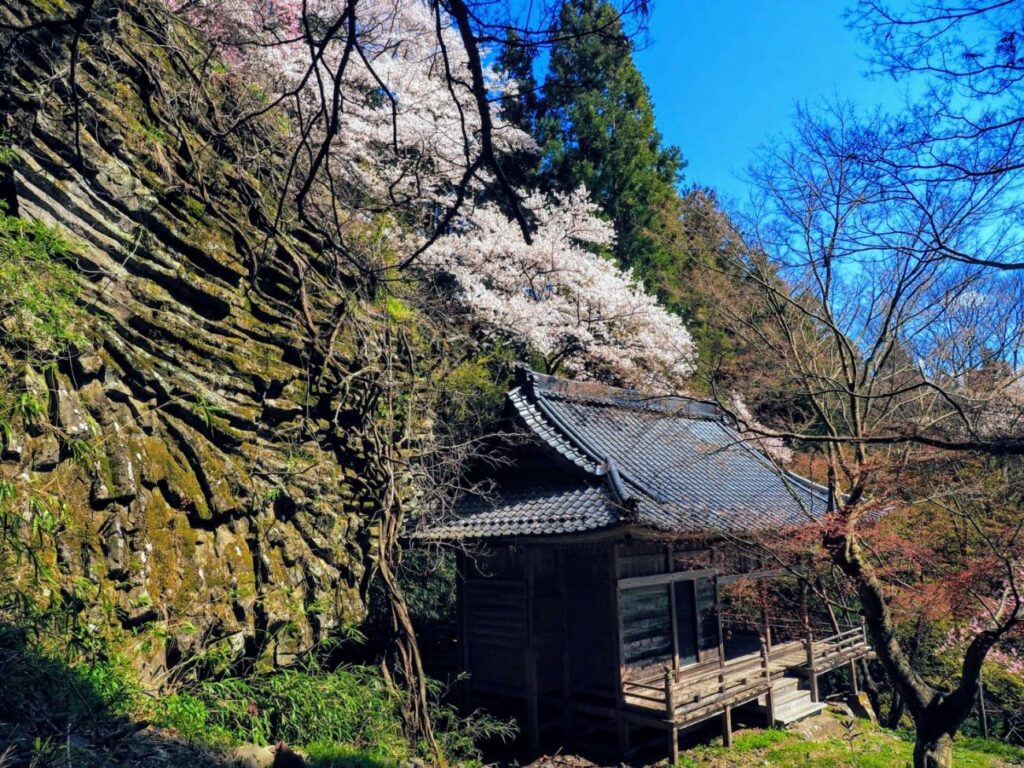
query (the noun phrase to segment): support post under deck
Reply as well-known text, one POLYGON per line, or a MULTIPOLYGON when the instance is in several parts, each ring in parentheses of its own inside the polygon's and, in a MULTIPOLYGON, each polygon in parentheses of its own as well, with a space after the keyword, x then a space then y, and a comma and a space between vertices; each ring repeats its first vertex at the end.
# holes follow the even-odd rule
POLYGON ((666 670, 664 684, 664 688, 666 703, 666 718, 669 728, 669 749, 671 765, 675 766, 678 762, 679 758, 678 737, 675 721, 674 675, 672 670, 666 670))

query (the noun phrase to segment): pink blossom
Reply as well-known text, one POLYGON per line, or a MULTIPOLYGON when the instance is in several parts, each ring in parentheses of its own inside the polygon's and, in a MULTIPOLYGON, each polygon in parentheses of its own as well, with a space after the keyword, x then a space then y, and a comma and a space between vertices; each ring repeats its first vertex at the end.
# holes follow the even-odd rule
MULTIPOLYGON (((359 233, 372 225, 385 239, 374 247, 383 268, 423 245, 426 234, 365 201, 387 201, 397 213, 449 209, 454 203, 453 190, 480 153, 480 120, 470 88, 466 53, 448 17, 422 0, 361 0, 355 4, 317 0, 203 0, 185 5, 169 0, 181 16, 203 31, 230 66, 233 76, 258 85, 296 127, 294 141, 305 132, 314 144, 327 135, 320 105, 322 83, 339 88, 341 125, 329 144, 331 176, 353 191, 348 199, 336 184, 309 204, 321 211, 325 221, 359 233), (356 46, 336 83, 349 38, 348 24, 338 24, 344 13, 355 12, 356 46), (339 28, 316 60, 312 52, 321 50, 313 31, 332 27, 339 28)), ((482 320, 523 341, 550 359, 558 359, 569 372, 581 375, 596 369, 629 383, 673 387, 692 372, 696 350, 682 320, 661 308, 628 271, 622 271, 598 252, 613 241, 613 231, 582 189, 570 195, 548 198, 534 194, 524 201, 537 228, 529 245, 516 224, 492 204, 464 205, 454 229, 425 252, 420 266, 454 275, 466 306, 482 320)), ((494 137, 498 151, 534 149, 531 136, 495 118, 494 137)), ((469 200, 475 200, 491 180, 480 170, 473 177, 469 200)), ((487 86, 494 91, 515 90, 515 83, 495 80, 487 86)))

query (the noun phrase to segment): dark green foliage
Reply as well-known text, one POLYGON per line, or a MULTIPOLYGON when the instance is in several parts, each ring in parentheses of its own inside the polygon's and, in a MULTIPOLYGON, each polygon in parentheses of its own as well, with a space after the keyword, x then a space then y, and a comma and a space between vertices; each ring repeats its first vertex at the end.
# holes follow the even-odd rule
MULTIPOLYGON (((124 742, 139 730, 124 716, 138 703, 140 687, 125 658, 112 653, 96 652, 73 663, 45 649, 34 639, 32 630, 0 620, 0 765, 29 765, 45 768, 72 765, 83 768, 131 765, 119 759, 124 742)), ((3 617, 10 617, 9 605, 4 607, 3 617)), ((191 762, 198 768, 203 762, 191 762)), ((169 763, 150 763, 155 766, 169 763)))
POLYGON ((517 83, 515 94, 505 94, 500 104, 500 112, 503 120, 531 135, 534 131, 541 106, 540 90, 534 71, 534 61, 537 50, 524 41, 514 29, 509 29, 506 34, 504 46, 496 62, 496 69, 517 83))
POLYGON ((158 704, 155 721, 174 728, 193 739, 240 743, 266 744, 284 740, 291 744, 304 744, 314 742, 342 744, 359 749, 369 749, 396 760, 407 756, 408 749, 402 732, 399 697, 387 688, 378 668, 352 667, 329 672, 286 670, 268 674, 203 682, 190 692, 173 695, 158 704))
MULTIPOLYGON (((495 64, 495 69, 516 83, 516 91, 503 96, 499 106, 500 115, 505 121, 531 135, 536 136, 538 120, 541 108, 541 91, 534 72, 534 61, 537 51, 523 41, 513 28, 506 32, 505 43, 495 64)), ((518 188, 528 188, 536 185, 539 159, 533 151, 515 151, 502 161, 502 169, 511 183, 518 188)))
MULTIPOLYGON (((300 670, 287 670, 200 683, 189 692, 178 693, 159 701, 155 708, 155 723, 174 729, 195 741, 218 745, 238 743, 272 744, 280 740, 308 748, 316 765, 391 765, 415 755, 404 734, 401 713, 402 700, 399 693, 385 681, 378 666, 346 666, 328 672, 314 666, 300 670)), ((511 725, 480 716, 462 720, 450 707, 435 705, 432 713, 441 747, 452 760, 476 759, 476 739, 511 734, 511 725)))
MULTIPOLYGON (((6 624, 0 621, 0 765, 4 756, 39 766, 122 766, 221 765, 215 756, 233 744, 272 744, 281 739, 306 749, 317 766, 390 766, 416 755, 417 747, 408 743, 403 728, 400 693, 386 682, 378 666, 348 666, 329 671, 315 666, 194 683, 189 689, 161 697, 145 693, 128 657, 116 651, 113 643, 98 637, 86 649, 51 621, 43 636, 15 623, 17 612, 5 609, 6 624), (158 731, 140 734, 146 720, 158 731), (65 651, 60 657, 48 647, 65 651)), ((449 706, 433 704, 432 715, 443 750, 451 760, 474 761, 477 740, 513 735, 513 725, 478 715, 464 720, 449 706)), ((435 701, 442 692, 433 685, 435 701)))
POLYGON ((604 0, 566 0, 560 15, 560 40, 552 49, 549 72, 544 84, 543 116, 537 131, 543 143, 542 175, 545 186, 565 191, 584 185, 615 225, 617 240, 614 253, 623 266, 632 268, 651 287, 657 288, 660 273, 671 270, 677 255, 679 231, 679 196, 676 189, 684 164, 678 148, 664 146, 656 128, 650 94, 632 58, 632 42, 624 33, 615 9, 604 0))
POLYGON ((3 671, 0 701, 0 742, 4 741, 2 728, 21 723, 32 739, 36 737, 46 738, 70 731, 77 732, 102 726, 104 719, 123 714, 130 709, 138 692, 138 685, 123 659, 113 655, 101 654, 91 657, 87 663, 68 665, 61 659, 47 653, 31 642, 27 631, 10 624, 0 624, 0 667, 3 671))

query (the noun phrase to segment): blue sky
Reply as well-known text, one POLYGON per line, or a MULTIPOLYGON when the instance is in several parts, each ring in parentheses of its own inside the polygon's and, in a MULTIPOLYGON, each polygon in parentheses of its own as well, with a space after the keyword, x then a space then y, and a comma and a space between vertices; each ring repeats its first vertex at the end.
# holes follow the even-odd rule
POLYGON ((656 0, 650 20, 650 34, 646 47, 636 52, 636 60, 651 90, 659 129, 668 143, 678 145, 689 162, 686 182, 711 186, 728 199, 744 199, 747 187, 740 178, 756 147, 772 137, 788 132, 795 102, 842 98, 870 108, 880 103, 889 108, 898 106, 900 90, 891 80, 865 77, 867 49, 846 26, 842 15, 848 0, 656 0))

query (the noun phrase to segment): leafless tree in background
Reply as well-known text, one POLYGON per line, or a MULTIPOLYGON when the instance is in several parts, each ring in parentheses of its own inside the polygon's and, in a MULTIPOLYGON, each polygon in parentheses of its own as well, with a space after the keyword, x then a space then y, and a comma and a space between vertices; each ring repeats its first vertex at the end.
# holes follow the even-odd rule
MULTIPOLYGON (((985 616, 965 650, 958 685, 944 690, 923 680, 898 639, 891 601, 894 574, 871 539, 882 518, 895 519, 926 503, 934 516, 942 513, 933 496, 966 498, 957 470, 978 455, 1009 457, 1024 455, 1024 399, 1019 358, 1024 348, 1024 284, 1017 270, 992 268, 981 259, 960 258, 955 254, 991 252, 1000 205, 992 176, 966 177, 946 185, 931 181, 916 189, 882 159, 893 146, 884 121, 842 105, 823 111, 800 110, 793 139, 766 148, 750 173, 757 191, 744 231, 751 254, 738 263, 731 282, 740 295, 722 306, 729 328, 764 359, 760 366, 775 371, 776 433, 818 453, 835 511, 822 527, 822 542, 832 561, 854 585, 881 663, 916 724, 915 766, 950 766, 952 738, 975 705, 982 662, 997 642, 1018 630, 1024 614, 1024 517, 1011 500, 996 514, 982 504, 965 504, 957 510, 973 538, 971 556, 941 566, 962 568, 964 602, 985 616)), ((933 577, 942 560, 924 540, 949 529, 937 522, 921 530, 920 553, 933 577)), ((1008 489, 990 489, 992 497, 1017 498, 1008 489)))

